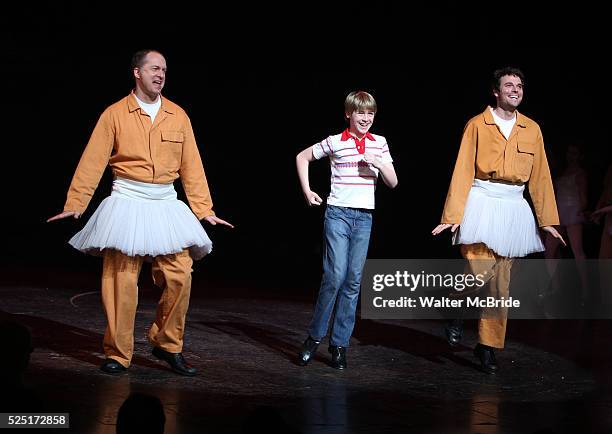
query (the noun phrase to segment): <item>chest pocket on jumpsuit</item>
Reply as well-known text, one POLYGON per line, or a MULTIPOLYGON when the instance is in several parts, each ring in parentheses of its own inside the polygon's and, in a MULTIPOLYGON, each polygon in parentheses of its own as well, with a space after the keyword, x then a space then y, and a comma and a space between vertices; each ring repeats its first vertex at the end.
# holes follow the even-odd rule
POLYGON ((518 142, 517 147, 517 154, 515 160, 515 166, 514 168, 519 177, 526 181, 529 179, 532 170, 536 148, 535 144, 531 143, 524 143, 518 142))
POLYGON ((183 141, 184 143, 184 134, 180 131, 167 131, 162 130, 161 133, 162 138, 161 147, 161 152, 164 162, 172 169, 178 170, 181 164, 183 141))

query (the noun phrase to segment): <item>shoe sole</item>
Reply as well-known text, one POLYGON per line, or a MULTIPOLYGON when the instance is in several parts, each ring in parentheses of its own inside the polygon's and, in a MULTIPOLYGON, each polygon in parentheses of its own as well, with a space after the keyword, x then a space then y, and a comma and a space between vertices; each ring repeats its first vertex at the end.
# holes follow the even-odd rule
POLYGON ((193 377, 197 375, 197 372, 193 373, 188 373, 180 371, 173 369, 172 370, 173 372, 183 376, 193 377))
POLYGON ((100 369, 100 371, 106 374, 113 375, 120 375, 127 372, 128 371, 111 371, 100 369))
POLYGON ((108 374, 115 375, 121 374, 127 372, 127 368, 126 368, 122 370, 108 370, 101 367, 98 369, 103 372, 108 374))

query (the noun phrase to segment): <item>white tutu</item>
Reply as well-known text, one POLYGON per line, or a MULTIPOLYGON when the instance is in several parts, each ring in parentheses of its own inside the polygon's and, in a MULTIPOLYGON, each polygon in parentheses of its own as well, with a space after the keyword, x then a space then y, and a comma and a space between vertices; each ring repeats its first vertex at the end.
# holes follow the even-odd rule
POLYGON ((534 252, 544 251, 544 246, 540 238, 531 208, 523 197, 524 185, 511 185, 475 179, 468 196, 465 207, 464 215, 458 231, 453 238, 453 244, 467 244, 484 243, 498 255, 506 257, 522 257, 534 252))
POLYGON ((184 202, 179 200, 172 184, 150 184, 117 177, 113 183, 113 189, 111 195, 103 200, 84 228, 70 239, 69 243, 78 250, 98 256, 105 249, 116 249, 129 256, 157 256, 178 253, 188 248, 193 259, 198 260, 212 251, 212 243, 198 219, 184 202))

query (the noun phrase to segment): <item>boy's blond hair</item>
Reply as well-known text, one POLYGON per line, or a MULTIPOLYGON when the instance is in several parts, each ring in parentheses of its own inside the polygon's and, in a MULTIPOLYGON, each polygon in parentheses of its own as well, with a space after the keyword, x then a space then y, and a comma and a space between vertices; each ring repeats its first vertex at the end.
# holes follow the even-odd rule
POLYGON ((344 107, 345 105, 345 114, 350 116, 353 112, 357 111, 370 110, 376 113, 377 109, 377 105, 375 100, 373 96, 367 92, 363 91, 356 91, 349 93, 345 100, 344 107))

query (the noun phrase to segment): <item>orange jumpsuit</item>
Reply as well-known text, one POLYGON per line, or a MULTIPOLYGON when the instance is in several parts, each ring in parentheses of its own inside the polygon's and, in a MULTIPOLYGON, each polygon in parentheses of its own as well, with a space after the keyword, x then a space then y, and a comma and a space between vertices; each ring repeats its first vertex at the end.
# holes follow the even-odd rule
MULTIPOLYGON (((536 122, 517 112, 515 124, 507 140, 494 120, 489 106, 484 112, 474 117, 466 124, 440 223, 453 224, 460 224, 464 213, 465 204, 474 179, 515 184, 527 184, 539 227, 557 225, 559 221, 552 182, 545 152, 541 130, 536 122)), ((499 256, 484 244, 461 245, 462 255, 472 263, 473 268, 482 268, 483 264, 489 263, 493 276, 489 281, 488 295, 508 298, 512 259, 499 256)), ((504 345, 507 317, 507 309, 499 309, 496 314, 487 313, 486 317, 479 320, 479 340, 481 344, 502 349, 504 345)))
MULTIPOLYGON (((155 122, 140 108, 133 93, 108 107, 102 114, 81 157, 69 189, 64 210, 84 213, 108 164, 115 176, 147 183, 168 184, 180 178, 191 209, 199 220, 214 214, 206 177, 189 118, 183 109, 163 97, 155 122)), ((138 295, 137 281, 144 258, 140 256, 130 257, 118 251, 108 249, 103 252, 104 256, 101 291, 107 319, 107 327, 104 338, 104 353, 128 368, 132 357, 134 342, 133 334, 138 295)), ((187 249, 180 253, 154 257, 152 269, 154 282, 163 289, 157 312, 157 317, 147 336, 152 344, 173 353, 182 351, 185 322, 191 286, 192 259, 187 249)))

